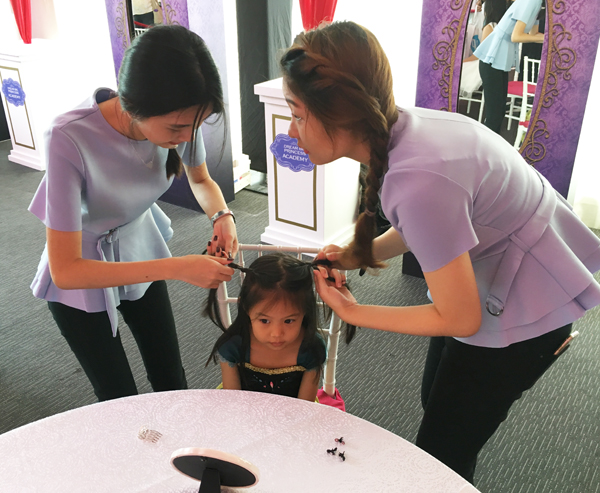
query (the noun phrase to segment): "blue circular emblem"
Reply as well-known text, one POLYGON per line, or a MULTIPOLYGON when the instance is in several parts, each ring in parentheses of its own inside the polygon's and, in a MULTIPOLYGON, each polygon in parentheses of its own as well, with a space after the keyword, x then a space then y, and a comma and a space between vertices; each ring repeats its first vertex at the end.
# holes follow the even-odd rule
POLYGON ((8 78, 2 82, 2 92, 6 98, 7 102, 12 104, 15 106, 24 106, 25 100, 25 93, 22 88, 18 82, 12 79, 8 78))

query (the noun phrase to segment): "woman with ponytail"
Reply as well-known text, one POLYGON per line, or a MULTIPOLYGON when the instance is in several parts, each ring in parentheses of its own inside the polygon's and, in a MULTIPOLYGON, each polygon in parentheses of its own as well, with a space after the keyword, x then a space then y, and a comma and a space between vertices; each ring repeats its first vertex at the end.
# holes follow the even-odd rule
POLYGON ((175 279, 206 288, 216 287, 220 281, 229 280, 234 271, 227 266, 237 249, 236 228, 220 189, 208 173, 200 125, 211 116, 224 117, 222 86, 216 66, 203 40, 195 34, 180 26, 157 26, 136 38, 125 54, 119 75, 119 93, 101 87, 78 107, 56 118, 46 133, 47 170, 29 209, 46 225, 47 244, 32 285, 35 296, 46 300, 57 325, 85 371, 99 401, 137 394, 137 389, 117 331, 119 311, 130 328, 138 345, 154 391, 185 389, 187 385, 165 280, 175 279), (197 200, 213 224, 211 254, 218 248, 228 256, 193 255, 172 258, 166 243, 173 234, 169 220, 155 202, 184 170, 197 200))
POLYGON ((419 108, 406 109, 395 107, 389 63, 374 35, 354 22, 337 22, 299 35, 281 59, 285 97, 293 113, 289 133, 317 166, 346 156, 368 166, 365 210, 357 220, 354 242, 344 247, 329 245, 318 255, 340 269, 381 268, 385 260, 411 250, 422 267, 432 303, 420 306, 372 306, 359 304, 348 291, 338 270, 316 274, 316 285, 321 298, 348 324, 387 331, 431 337, 423 378, 422 395, 424 414, 416 444, 472 482, 478 453, 505 418, 513 402, 539 378, 556 359, 564 342, 570 340, 571 324, 600 302, 600 287, 591 274, 600 269, 600 241, 572 212, 568 204, 504 139, 476 121, 462 115, 419 108), (376 210, 380 196, 382 209, 393 228, 374 239, 376 210))

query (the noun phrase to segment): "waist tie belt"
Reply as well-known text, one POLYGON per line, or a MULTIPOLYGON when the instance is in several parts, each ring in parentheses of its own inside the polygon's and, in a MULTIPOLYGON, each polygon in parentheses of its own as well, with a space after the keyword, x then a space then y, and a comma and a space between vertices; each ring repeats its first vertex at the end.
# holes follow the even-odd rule
MULTIPOLYGON (((150 208, 137 218, 127 224, 120 226, 100 235, 94 234, 84 231, 82 233, 82 240, 84 241, 96 243, 96 248, 102 261, 115 262, 118 252, 117 242, 120 238, 124 238, 136 230, 138 226, 142 223, 146 215, 150 213, 150 208)), ((117 333, 118 325, 118 318, 117 307, 120 303, 119 286, 102 288, 103 292, 107 311, 109 318, 113 335, 115 337, 117 333)), ((129 286, 124 286, 125 292, 129 286)))
POLYGON ((520 229, 509 236, 510 242, 499 265, 498 269, 491 286, 486 302, 486 309, 492 316, 500 316, 503 312, 510 289, 525 254, 539 241, 546 229, 555 211, 558 199, 555 191, 547 180, 538 173, 543 187, 542 196, 534 214, 529 219, 520 229))

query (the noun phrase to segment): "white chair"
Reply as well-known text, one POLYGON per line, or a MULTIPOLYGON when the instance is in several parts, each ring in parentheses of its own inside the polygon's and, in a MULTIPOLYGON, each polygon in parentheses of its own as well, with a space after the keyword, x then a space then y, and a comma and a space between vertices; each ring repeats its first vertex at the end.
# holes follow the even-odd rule
MULTIPOLYGON (((532 103, 529 103, 529 97, 533 97, 535 94, 540 64, 540 60, 532 59, 526 56, 524 58, 523 81, 516 80, 510 81, 508 85, 509 108, 506 117, 508 118, 507 131, 511 129, 511 120, 515 120, 520 123, 527 120, 526 118, 527 110, 532 108, 532 103)), ((519 76, 515 70, 515 79, 519 76)))
POLYGON ((532 111, 540 65, 541 61, 524 56, 523 80, 528 83, 521 82, 521 98, 522 102, 520 107, 517 132, 514 144, 515 148, 519 149, 524 137, 527 132, 532 111))
MULTIPOLYGON (((321 328, 322 332, 326 339, 327 345, 327 357, 324 368, 323 375, 323 390, 330 396, 335 397, 335 376, 341 319, 334 313, 332 314, 328 329, 321 328)), ((246 263, 251 263, 257 256, 261 256, 265 253, 280 252, 294 254, 301 260, 303 255, 313 257, 319 252, 319 248, 288 247, 257 244, 259 245, 239 244, 239 250, 237 264, 244 267, 246 263), (254 256, 249 259, 245 258, 252 255, 248 252, 257 252, 254 256)), ((237 304, 237 297, 229 297, 226 283, 222 282, 217 291, 217 299, 219 307, 219 311, 222 322, 225 327, 229 327, 232 321, 230 307, 231 304, 237 304)), ((239 277, 240 286, 244 278, 243 272, 237 272, 235 277, 239 277)), ((318 301, 319 306, 323 306, 323 301, 318 301)))

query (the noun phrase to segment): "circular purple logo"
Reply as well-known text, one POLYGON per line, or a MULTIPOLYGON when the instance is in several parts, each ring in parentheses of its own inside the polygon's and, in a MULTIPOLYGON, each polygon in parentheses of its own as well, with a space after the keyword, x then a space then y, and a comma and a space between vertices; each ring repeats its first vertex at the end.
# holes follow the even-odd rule
POLYGON ((305 171, 312 171, 315 165, 310 160, 307 154, 297 146, 297 139, 289 137, 287 134, 278 134, 270 147, 270 150, 277 160, 279 165, 288 168, 292 171, 296 172, 305 171))
POLYGON ((22 88, 18 82, 9 78, 2 81, 2 92, 6 98, 7 102, 12 104, 15 106, 24 106, 25 100, 25 94, 22 88))

